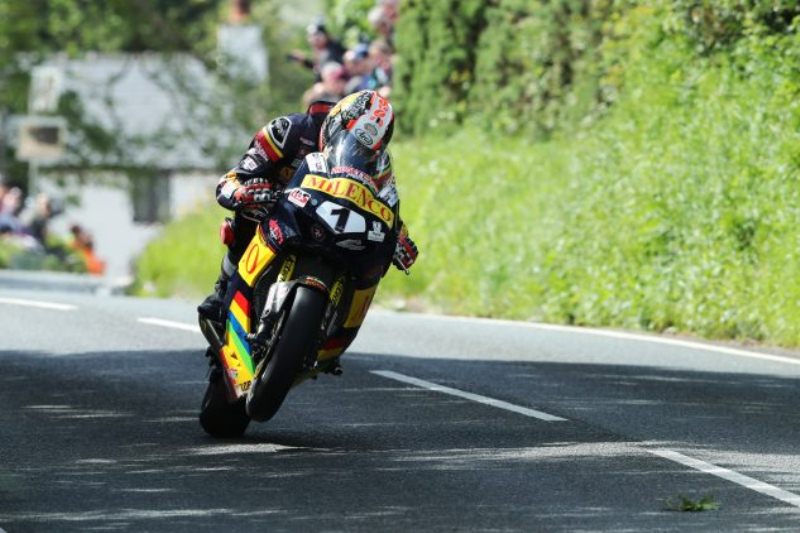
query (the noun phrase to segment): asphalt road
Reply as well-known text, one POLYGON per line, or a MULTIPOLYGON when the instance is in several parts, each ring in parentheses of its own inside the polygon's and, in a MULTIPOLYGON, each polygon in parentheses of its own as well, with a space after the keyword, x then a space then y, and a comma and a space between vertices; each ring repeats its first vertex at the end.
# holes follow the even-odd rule
POLYGON ((196 419, 206 375, 203 338, 194 328, 194 308, 190 302, 135 299, 53 291, 19 291, 1 288, 0 305, 0 528, 8 532, 124 530, 151 531, 678 531, 800 530, 800 360, 789 354, 773 356, 661 338, 543 326, 374 311, 345 359, 343 377, 325 376, 292 390, 280 413, 267 424, 251 424, 243 440, 217 441, 205 436, 196 419), (681 494, 695 501, 709 494, 720 508, 699 513, 668 510, 681 494))

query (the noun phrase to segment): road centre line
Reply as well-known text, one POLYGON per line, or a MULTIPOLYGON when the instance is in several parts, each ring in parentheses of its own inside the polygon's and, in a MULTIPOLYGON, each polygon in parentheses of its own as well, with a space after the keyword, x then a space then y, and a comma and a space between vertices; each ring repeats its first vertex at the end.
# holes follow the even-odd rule
POLYGON ((201 333, 200 327, 197 325, 189 324, 167 320, 149 317, 137 318, 138 322, 146 324, 175 329, 197 333, 201 333))
POLYGON ((666 449, 645 449, 650 453, 685 466, 726 480, 789 504, 795 507, 800 507, 800 496, 777 487, 731 470, 666 449))
POLYGON ((0 304, 4 304, 15 305, 62 311, 70 311, 78 309, 78 307, 74 305, 33 300, 10 298, 0 298, 0 304))
POLYGON ((560 421, 568 421, 566 419, 540 411, 520 406, 503 401, 480 395, 467 392, 433 383, 395 372, 377 370, 370 373, 386 378, 417 386, 426 389, 462 398, 486 405, 502 409, 526 416, 549 422, 560 421))
POLYGON ((431 319, 489 325, 519 327, 531 329, 587 335, 668 345, 716 353, 745 357, 789 364, 800 365, 800 358, 795 358, 715 345, 664 337, 593 328, 498 319, 471 317, 463 317, 440 315, 420 315, 431 319))

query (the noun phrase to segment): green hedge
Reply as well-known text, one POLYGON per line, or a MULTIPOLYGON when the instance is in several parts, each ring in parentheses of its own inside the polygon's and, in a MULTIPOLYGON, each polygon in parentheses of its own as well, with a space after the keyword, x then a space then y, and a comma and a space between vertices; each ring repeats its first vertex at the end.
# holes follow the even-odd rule
MULTIPOLYGON (((606 72, 616 102, 593 127, 558 132, 548 143, 537 143, 468 130, 442 142, 418 141, 399 150, 396 158, 410 190, 408 221, 418 230, 423 257, 413 287, 440 308, 453 312, 658 330, 674 329, 715 337, 749 338, 792 345, 800 345, 800 188, 800 70, 800 37, 792 30, 778 35, 761 26, 724 43, 725 49, 713 53, 690 32, 665 34, 666 12, 644 7, 627 11, 618 21, 615 45, 625 50, 628 61, 606 72)), ((404 288, 392 279, 386 290, 401 293, 404 288)))
POLYGON ((708 1, 660 0, 645 3, 627 0, 553 0, 548 2, 523 0, 406 0, 397 30, 398 58, 395 98, 406 128, 418 133, 470 121, 479 127, 509 134, 533 134, 539 138, 549 136, 553 131, 594 122, 615 101, 621 87, 620 76, 636 58, 637 50, 628 48, 632 35, 652 41, 681 40, 691 46, 690 60, 728 51, 739 41, 751 36, 776 36, 795 32, 794 19, 800 12, 798 1, 755 2, 739 0, 708 1), (637 25, 646 18, 646 27, 637 25))

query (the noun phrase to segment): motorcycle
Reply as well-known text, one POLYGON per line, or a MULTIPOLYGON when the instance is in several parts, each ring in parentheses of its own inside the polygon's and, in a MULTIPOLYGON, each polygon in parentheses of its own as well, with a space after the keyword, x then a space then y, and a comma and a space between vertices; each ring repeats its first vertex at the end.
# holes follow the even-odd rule
POLYGON ((206 432, 214 437, 228 438, 241 436, 251 420, 265 422, 275 415, 292 387, 323 372, 340 375, 339 357, 354 339, 366 316, 379 282, 390 266, 396 245, 399 220, 399 204, 394 187, 382 196, 376 191, 363 147, 351 134, 344 132, 331 141, 326 152, 309 154, 288 184, 266 218, 261 222, 229 283, 225 297, 227 316, 224 327, 201 318, 200 326, 210 346, 207 354, 212 358, 212 370, 201 407, 200 422, 206 432))

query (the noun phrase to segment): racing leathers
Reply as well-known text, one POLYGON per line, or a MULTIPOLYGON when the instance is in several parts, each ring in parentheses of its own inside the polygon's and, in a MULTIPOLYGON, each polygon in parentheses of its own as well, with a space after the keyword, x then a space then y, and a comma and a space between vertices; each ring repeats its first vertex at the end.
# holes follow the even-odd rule
POLYGON ((219 179, 216 189, 216 200, 221 206, 234 212, 233 219, 226 219, 221 229, 221 237, 228 250, 222 262, 220 275, 215 286, 215 291, 197 308, 200 315, 216 322, 224 322, 224 307, 223 300, 228 281, 236 269, 238 262, 254 235, 258 224, 268 213, 272 203, 308 154, 318 150, 319 129, 333 104, 326 102, 313 102, 305 113, 295 113, 275 118, 255 134, 246 152, 237 165, 219 179))
MULTIPOLYGON (((228 247, 214 291, 197 307, 200 316, 221 324, 225 321, 224 297, 229 280, 235 271, 238 263, 254 235, 259 222, 267 216, 274 202, 309 153, 318 151, 319 133, 321 125, 333 105, 326 102, 314 102, 305 114, 297 113, 276 118, 255 134, 247 151, 236 166, 220 178, 216 190, 216 199, 221 206, 234 212, 233 219, 226 219, 221 230, 222 240, 228 247)), ((416 260, 417 248, 408 235, 405 225, 401 223, 396 251, 393 262, 397 268, 407 271, 416 260)), ((383 194, 396 194, 390 156, 385 152, 381 173, 385 185, 383 194)))

